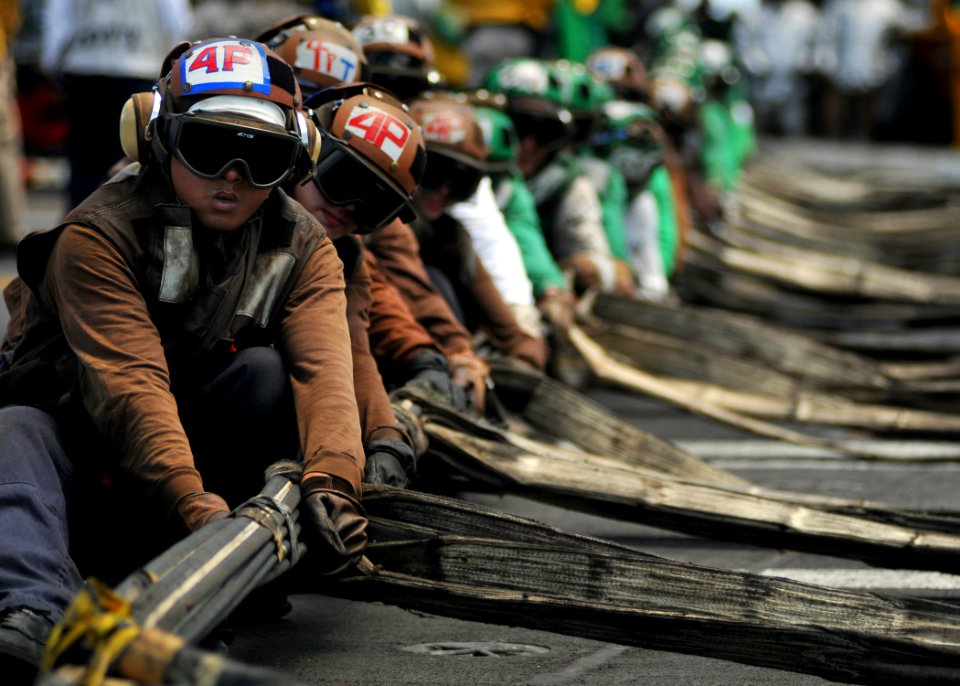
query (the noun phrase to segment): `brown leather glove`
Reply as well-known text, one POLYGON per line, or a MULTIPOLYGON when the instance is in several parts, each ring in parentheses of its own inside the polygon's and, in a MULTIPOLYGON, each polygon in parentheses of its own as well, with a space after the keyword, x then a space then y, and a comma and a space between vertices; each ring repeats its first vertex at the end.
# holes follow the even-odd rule
POLYGON ((468 403, 468 409, 481 415, 484 411, 489 367, 481 358, 471 353, 453 353, 448 358, 448 366, 453 381, 466 392, 468 403))
POLYGON ((543 317, 551 326, 553 335, 559 340, 566 340, 570 328, 575 322, 575 314, 576 302, 572 292, 555 288, 550 288, 545 291, 537 303, 543 317))
POLYGON ((188 530, 192 532, 197 530, 211 521, 229 516, 230 509, 226 502, 220 496, 210 492, 187 494, 176 503, 176 514, 188 530))
POLYGON ((622 295, 633 295, 636 291, 636 282, 631 268, 629 264, 622 260, 615 260, 615 278, 614 289, 615 293, 622 295))
POLYGON ((350 486, 336 477, 323 474, 311 473, 301 484, 300 520, 303 538, 308 548, 311 569, 323 574, 337 574, 357 563, 365 551, 368 541, 366 531, 368 523, 364 509, 351 492, 350 486))
POLYGON ((560 265, 563 270, 573 272, 575 289, 579 293, 592 289, 599 289, 602 285, 602 278, 599 269, 593 259, 585 253, 576 253, 563 260, 560 265))

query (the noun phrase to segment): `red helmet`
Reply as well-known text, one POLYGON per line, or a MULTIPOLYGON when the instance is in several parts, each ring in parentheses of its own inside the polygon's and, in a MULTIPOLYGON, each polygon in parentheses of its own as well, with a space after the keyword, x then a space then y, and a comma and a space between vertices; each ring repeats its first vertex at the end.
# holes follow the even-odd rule
POLYGON ((272 26, 257 38, 272 49, 293 68, 297 79, 306 97, 318 90, 343 83, 367 80, 367 60, 360 42, 348 29, 338 22, 316 16, 298 15, 272 26))

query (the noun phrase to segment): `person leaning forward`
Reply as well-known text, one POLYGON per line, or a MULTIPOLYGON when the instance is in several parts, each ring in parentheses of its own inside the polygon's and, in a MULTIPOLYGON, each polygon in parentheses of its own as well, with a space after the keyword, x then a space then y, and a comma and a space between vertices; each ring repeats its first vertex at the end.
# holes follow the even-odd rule
POLYGON ((145 527, 154 518, 173 537, 201 527, 260 491, 264 467, 277 460, 303 458, 301 522, 313 562, 326 571, 341 569, 360 557, 366 545, 366 520, 360 502, 364 457, 353 380, 342 266, 331 242, 315 219, 277 187, 288 178, 304 178, 312 172, 319 148, 316 128, 302 115, 300 93, 291 68, 260 43, 229 38, 177 46, 165 60, 156 90, 130 98, 120 124, 126 153, 137 161, 94 192, 55 229, 25 238, 18 252, 18 274, 31 291, 22 334, 0 382, 0 658, 23 667, 37 664, 49 625, 58 619, 88 571, 79 557, 75 515, 87 500, 106 514, 95 526, 131 525, 132 532, 120 548, 165 540, 145 527), (27 641, 9 638, 26 624, 31 627, 27 641), (106 509, 115 500, 134 511, 106 509))

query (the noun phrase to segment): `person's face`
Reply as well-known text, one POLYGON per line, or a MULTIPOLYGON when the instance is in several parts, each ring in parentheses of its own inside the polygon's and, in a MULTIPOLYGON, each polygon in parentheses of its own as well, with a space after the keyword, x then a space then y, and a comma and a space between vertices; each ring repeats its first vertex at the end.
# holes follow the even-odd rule
POLYGON ((426 188, 422 186, 418 187, 413 197, 415 206, 418 216, 428 221, 433 221, 441 217, 445 212, 455 201, 451 196, 449 187, 442 184, 439 188, 433 189, 426 188))
POLYGON ((546 162, 550 156, 550 151, 539 145, 533 137, 528 136, 521 139, 517 154, 516 163, 518 167, 525 177, 529 177, 536 173, 546 162))
POLYGON ((209 230, 223 232, 233 232, 250 219, 272 192, 272 188, 262 189, 251 187, 236 165, 230 166, 219 179, 205 179, 197 176, 187 169, 176 157, 171 156, 171 177, 174 189, 180 200, 190 208, 202 227, 209 230))
POLYGON ((299 184, 294 187, 293 194, 294 198, 324 226, 330 238, 334 240, 354 232, 358 227, 352 216, 356 208, 355 204, 334 205, 327 200, 314 183, 310 182, 304 184, 299 184))

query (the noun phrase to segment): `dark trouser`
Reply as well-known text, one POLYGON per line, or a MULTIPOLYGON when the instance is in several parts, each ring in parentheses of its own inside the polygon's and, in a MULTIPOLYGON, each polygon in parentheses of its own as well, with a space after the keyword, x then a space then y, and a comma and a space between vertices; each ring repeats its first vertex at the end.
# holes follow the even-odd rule
MULTIPOLYGON (((185 532, 164 522, 155 504, 145 499, 130 478, 116 473, 108 483, 84 462, 99 448, 66 435, 66 428, 49 415, 31 407, 11 406, 0 409, 0 546, 0 610, 21 605, 58 618, 79 588, 82 577, 92 573, 112 583, 122 578, 185 532), (166 526, 166 532, 157 532, 154 525, 166 526)), ((188 435, 207 490, 220 493, 233 508, 259 491, 263 483, 263 470, 277 460, 298 458, 296 424, 287 373, 278 353, 268 348, 252 348, 236 353, 230 363, 212 378, 196 383, 196 393, 181 394, 181 419, 188 435)))

